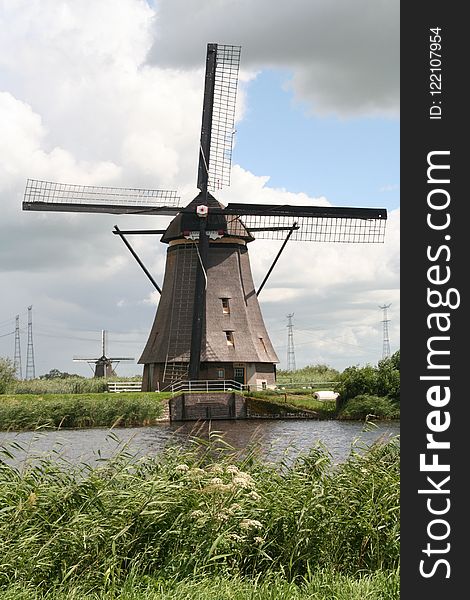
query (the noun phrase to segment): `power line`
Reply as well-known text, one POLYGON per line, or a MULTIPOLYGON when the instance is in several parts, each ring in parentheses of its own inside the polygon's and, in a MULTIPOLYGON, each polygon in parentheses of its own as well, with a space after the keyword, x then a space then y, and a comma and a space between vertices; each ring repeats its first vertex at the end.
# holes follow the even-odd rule
POLYGON ((11 332, 4 334, 0 335, 0 338, 5 337, 12 335, 16 334, 15 333, 15 331, 11 331, 11 332))
MULTIPOLYGON (((61 334, 54 334, 41 332, 35 331, 35 336, 52 338, 73 340, 86 341, 97 341, 99 336, 93 337, 68 336, 61 334)), ((123 343, 131 343, 140 344, 145 343, 146 339, 144 333, 140 339, 136 339, 126 340, 113 337, 114 341, 120 344, 123 343)))

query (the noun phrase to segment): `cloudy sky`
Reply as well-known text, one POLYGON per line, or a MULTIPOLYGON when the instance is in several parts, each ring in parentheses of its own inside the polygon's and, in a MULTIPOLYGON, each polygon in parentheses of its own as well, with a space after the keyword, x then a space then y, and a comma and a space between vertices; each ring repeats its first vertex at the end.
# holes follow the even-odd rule
MULTIPOLYGON (((399 347, 399 0, 292 0, 288 3, 249 0, 0 0, 0 285, 0 356, 14 356, 15 315, 20 315, 23 376, 26 367, 28 305, 32 305, 35 369, 38 376, 54 368, 85 375, 92 374, 87 363, 73 363, 73 356, 99 356, 102 328, 109 331, 108 355, 135 357, 135 362, 116 367, 120 375, 140 374, 139 358, 154 317, 158 296, 121 241, 111 233, 115 224, 122 228, 164 228, 169 218, 22 212, 21 203, 27 177, 76 184, 176 189, 186 204, 196 195, 196 173, 206 45, 209 41, 242 46, 231 186, 218 193, 221 203, 236 202, 384 207, 390 212, 384 245, 290 243, 260 296, 262 310, 282 368, 286 368, 287 314, 293 313, 296 366, 323 363, 341 369, 354 364, 376 364, 382 355, 382 304, 391 304, 388 315, 391 351, 399 347)), ((155 238, 134 236, 132 241, 158 282, 162 282, 166 248, 155 238)), ((258 240, 249 245, 255 282, 261 282, 281 243, 258 240)))

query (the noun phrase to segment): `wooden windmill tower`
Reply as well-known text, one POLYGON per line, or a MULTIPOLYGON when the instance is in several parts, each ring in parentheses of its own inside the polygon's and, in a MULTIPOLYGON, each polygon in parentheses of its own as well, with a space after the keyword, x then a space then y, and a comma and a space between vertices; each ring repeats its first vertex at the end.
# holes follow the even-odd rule
POLYGON ((208 44, 197 184, 200 193, 186 207, 181 207, 175 191, 105 188, 28 180, 22 209, 123 214, 147 214, 175 216, 166 230, 124 231, 115 226, 114 233, 119 235, 161 295, 155 319, 139 363, 144 365, 143 390, 163 389, 175 380, 222 379, 258 386, 272 385, 275 381, 275 365, 278 361, 262 318, 258 297, 288 240, 324 242, 383 243, 387 209, 275 205, 232 203, 224 207, 211 193, 230 183, 231 154, 240 51, 240 46, 208 44), (161 241, 168 244, 165 277, 160 289, 128 241, 126 234, 162 234, 161 241), (284 241, 263 281, 256 291, 252 278, 247 245, 256 238, 284 241))
POLYGON ((82 357, 73 357, 73 362, 87 362, 90 366, 94 364, 94 377, 98 378, 103 377, 108 378, 116 375, 114 368, 122 361, 132 361, 135 359, 131 357, 107 357, 107 348, 106 331, 102 329, 102 343, 101 356, 88 358, 82 357))

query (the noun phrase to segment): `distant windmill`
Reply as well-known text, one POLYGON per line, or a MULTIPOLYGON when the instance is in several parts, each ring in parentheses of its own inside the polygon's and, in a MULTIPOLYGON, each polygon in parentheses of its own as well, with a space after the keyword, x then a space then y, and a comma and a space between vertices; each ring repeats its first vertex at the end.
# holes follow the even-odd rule
POLYGON ((368 243, 383 243, 387 216, 387 209, 316 206, 265 205, 248 203, 220 204, 210 192, 229 184, 240 51, 240 46, 208 44, 207 52, 197 184, 200 193, 186 206, 181 206, 175 191, 109 188, 28 180, 23 205, 26 210, 175 216, 165 230, 124 231, 115 226, 114 233, 120 236, 161 296, 153 326, 139 362, 144 365, 142 390, 163 389, 177 380, 226 379, 249 385, 275 385, 277 357, 267 332, 258 301, 258 296, 288 241, 368 243), (146 234, 161 235, 161 242, 168 244, 164 281, 161 289, 126 239, 127 234, 146 234), (254 287, 247 247, 257 237, 284 241, 258 290, 254 287))
POLYGON ((94 377, 104 377, 106 378, 115 376, 116 374, 114 370, 113 363, 117 366, 118 363, 122 361, 134 361, 134 358, 124 357, 107 357, 107 350, 106 331, 102 329, 102 354, 100 357, 88 358, 74 357, 73 362, 86 362, 91 365, 94 365, 94 377))

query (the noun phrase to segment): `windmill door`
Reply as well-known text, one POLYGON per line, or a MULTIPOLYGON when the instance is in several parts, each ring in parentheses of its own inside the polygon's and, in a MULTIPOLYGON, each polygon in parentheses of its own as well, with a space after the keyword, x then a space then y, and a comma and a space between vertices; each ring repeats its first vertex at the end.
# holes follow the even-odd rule
POLYGON ((245 366, 243 365, 238 365, 234 366, 234 381, 235 381, 243 385, 245 384, 245 366))

